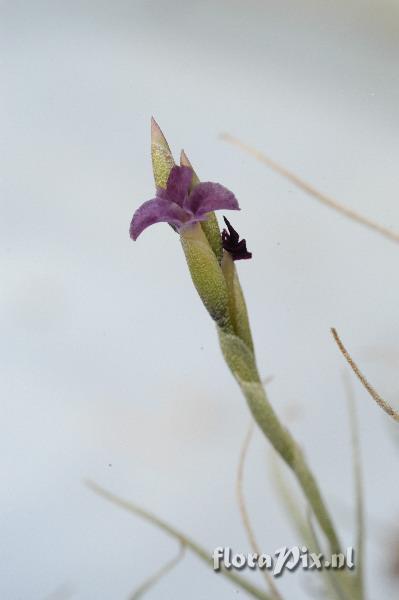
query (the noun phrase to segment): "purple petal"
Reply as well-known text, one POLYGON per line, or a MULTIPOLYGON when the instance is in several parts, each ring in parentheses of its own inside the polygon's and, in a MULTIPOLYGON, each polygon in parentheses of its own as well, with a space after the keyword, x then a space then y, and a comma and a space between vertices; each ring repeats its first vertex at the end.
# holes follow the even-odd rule
POLYGON ((157 196, 166 199, 175 203, 182 207, 185 199, 189 191, 193 176, 192 168, 185 166, 175 166, 171 169, 167 183, 166 190, 162 189, 158 189, 157 196))
POLYGON ((182 208, 176 204, 161 198, 156 198, 143 203, 135 212, 130 227, 130 236, 134 241, 141 234, 143 230, 152 225, 159 222, 167 222, 178 227, 179 227, 185 222, 187 218, 186 214, 182 208))
POLYGON ((237 200, 232 192, 220 184, 209 182, 204 182, 197 185, 186 200, 184 204, 184 209, 191 211, 194 215, 199 216, 216 210, 223 209, 240 210, 237 200))

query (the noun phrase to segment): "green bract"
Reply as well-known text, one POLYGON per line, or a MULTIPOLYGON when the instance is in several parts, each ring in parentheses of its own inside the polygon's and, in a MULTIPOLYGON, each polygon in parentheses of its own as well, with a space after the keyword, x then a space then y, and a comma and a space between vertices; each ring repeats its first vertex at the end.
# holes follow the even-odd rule
POLYGON ((175 163, 168 144, 161 130, 155 120, 152 117, 151 124, 151 153, 154 179, 156 187, 166 188, 166 184, 171 170, 175 163))
POLYGON ((182 245, 193 282, 199 295, 210 315, 220 328, 228 331, 232 330, 231 321, 229 311, 229 302, 227 285, 222 270, 216 257, 200 225, 196 224, 183 230, 180 237, 182 245))

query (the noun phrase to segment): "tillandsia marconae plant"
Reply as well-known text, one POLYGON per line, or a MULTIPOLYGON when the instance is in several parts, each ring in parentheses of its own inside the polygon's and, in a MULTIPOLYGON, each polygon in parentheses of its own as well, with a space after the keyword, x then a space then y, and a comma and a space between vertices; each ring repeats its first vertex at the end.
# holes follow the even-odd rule
MULTIPOLYGON (((295 475, 302 489, 308 504, 326 539, 331 553, 340 552, 340 543, 334 524, 315 478, 308 465, 301 449, 288 430, 281 422, 270 404, 259 374, 245 300, 234 261, 248 259, 252 256, 229 221, 225 218, 226 229, 221 233, 214 210, 239 210, 238 201, 232 192, 218 183, 200 182, 184 152, 180 155, 180 165, 176 165, 167 142, 157 123, 152 118, 151 133, 151 152, 156 191, 155 197, 141 205, 134 214, 130 227, 130 235, 134 241, 147 227, 160 222, 167 222, 179 236, 193 283, 206 309, 216 325, 222 353, 247 402, 254 419, 265 436, 295 475)), ((356 574, 336 572, 337 597, 353 600, 362 600, 362 586, 357 580, 356 574)))

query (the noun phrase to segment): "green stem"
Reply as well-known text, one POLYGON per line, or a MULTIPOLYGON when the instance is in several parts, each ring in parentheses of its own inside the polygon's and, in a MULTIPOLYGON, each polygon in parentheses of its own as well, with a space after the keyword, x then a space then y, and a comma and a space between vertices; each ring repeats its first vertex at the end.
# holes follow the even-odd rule
POLYGON ((225 251, 220 265, 200 226, 198 224, 181 231, 181 242, 193 282, 202 301, 217 326, 223 355, 232 373, 240 385, 255 420, 272 445, 294 472, 323 531, 329 541, 332 553, 339 552, 340 544, 330 516, 315 479, 308 466, 301 450, 289 432, 283 427, 268 400, 257 369, 255 355, 245 301, 233 261, 229 253, 225 251))
POLYGON ((170 560, 157 571, 141 584, 129 598, 129 600, 138 600, 144 596, 148 591, 150 589, 155 585, 176 566, 177 566, 184 556, 185 550, 185 546, 181 543, 178 554, 170 560))
POLYGON ((328 510, 323 499, 317 483, 307 463, 302 451, 288 430, 282 426, 267 397, 259 378, 255 384, 239 382, 253 416, 262 431, 275 449, 294 473, 317 519, 329 542, 331 553, 340 552, 340 543, 328 510))
POLYGON ((345 372, 344 383, 346 388, 348 404, 351 434, 353 463, 355 490, 356 522, 357 539, 356 546, 357 558, 355 591, 359 600, 363 600, 365 595, 364 584, 364 574, 363 570, 364 560, 364 541, 365 519, 365 514, 363 498, 363 480, 361 460, 359 437, 357 414, 355 400, 350 380, 345 372))
MULTIPOLYGON (((341 586, 339 579, 343 575, 339 570, 335 573, 330 570, 323 570, 322 574, 323 574, 326 583, 335 600, 349 600, 349 598, 344 591, 341 586)), ((322 553, 321 545, 320 544, 314 527, 312 521, 312 515, 310 511, 308 511, 308 526, 311 539, 311 546, 315 552, 319 554, 322 553)))
POLYGON ((242 290, 235 265, 230 254, 224 250, 221 264, 221 268, 227 286, 229 303, 229 312, 233 328, 237 336, 242 339, 251 352, 254 353, 254 348, 252 336, 245 299, 242 290))
MULTIPOLYGON (((126 510, 146 520, 164 531, 194 553, 209 566, 213 567, 212 555, 187 536, 155 515, 132 503, 123 499, 103 488, 94 482, 89 480, 85 482, 88 488, 89 488, 98 495, 126 510)), ((251 596, 260 600, 271 600, 271 597, 258 587, 251 584, 247 580, 232 571, 222 568, 218 572, 245 591, 251 596)))

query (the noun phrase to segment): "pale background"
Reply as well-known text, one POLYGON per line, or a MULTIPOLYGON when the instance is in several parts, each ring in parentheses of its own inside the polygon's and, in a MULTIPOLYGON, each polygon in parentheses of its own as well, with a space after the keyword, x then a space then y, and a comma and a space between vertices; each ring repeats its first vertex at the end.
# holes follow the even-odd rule
MULTIPOLYGON (((344 365, 328 331, 334 324, 372 382, 393 403, 398 398, 399 328, 398 246, 322 206, 248 156, 220 141, 217 134, 225 130, 260 148, 343 203, 398 231, 399 2, 389 1, 208 0, 199 2, 125 1, 1 1, 2 110, 1 235, 1 373, 0 466, 1 484, 0 597, 5 600, 40 600, 71 597, 78 600, 125 600, 139 583, 176 552, 176 543, 148 524, 93 495, 81 482, 87 477, 163 516, 209 549, 230 544, 237 552, 249 550, 236 505, 234 488, 239 449, 249 421, 247 408, 221 357, 214 328, 194 292, 176 235, 165 224, 151 228, 134 244, 127 236, 134 208, 154 194, 149 153, 149 120, 154 113, 176 153, 184 147, 202 179, 221 181, 235 192, 243 210, 231 220, 246 238, 255 258, 237 265, 247 297, 262 374, 275 376, 268 391, 274 406, 302 442, 338 522, 345 544, 353 544, 353 502, 348 421, 341 376, 344 365)), ((397 446, 388 420, 354 380, 359 409, 368 512, 370 517, 368 571, 370 598, 392 597, 394 587, 388 576, 389 536, 398 517, 397 446)), ((299 542, 278 503, 268 465, 267 447, 259 433, 251 446, 245 484, 249 507, 264 552, 299 542)), ((227 599, 245 596, 189 554, 181 565, 147 595, 152 599, 227 599)), ((313 576, 296 573, 279 582, 288 600, 309 598, 313 576)))

